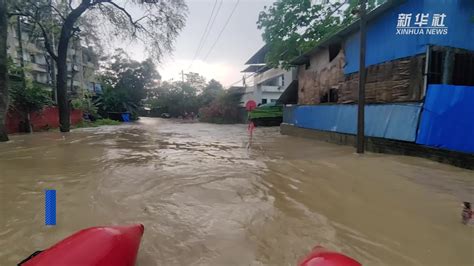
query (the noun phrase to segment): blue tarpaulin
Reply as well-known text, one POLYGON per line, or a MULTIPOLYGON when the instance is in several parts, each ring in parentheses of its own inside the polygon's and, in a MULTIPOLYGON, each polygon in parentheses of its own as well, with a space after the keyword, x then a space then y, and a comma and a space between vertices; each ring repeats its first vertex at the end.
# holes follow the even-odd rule
POLYGON ((130 122, 130 113, 122 113, 121 116, 123 122, 130 122))
MULTIPOLYGON (((384 62, 415 55, 425 53, 427 45, 431 45, 446 46, 470 50, 474 50, 474 24, 471 19, 474 13, 474 1, 470 0, 407 0, 406 2, 395 8, 389 10, 379 17, 369 23, 367 27, 367 35, 366 44, 367 48, 366 57, 366 65, 368 66, 384 62), (398 19, 400 14, 410 14, 410 25, 415 30, 422 24, 416 24, 418 14, 428 14, 426 24, 421 25, 425 28, 424 34, 397 34, 398 19), (435 14, 442 15, 446 15, 443 21, 447 31, 447 35, 439 34, 431 34, 427 33, 428 27, 432 27, 435 14)), ((345 74, 357 72, 359 68, 359 43, 360 37, 358 32, 348 36, 344 46, 346 61, 346 65, 344 69, 345 74)), ((423 22, 420 16, 418 22, 423 22)))
MULTIPOLYGON (((408 103, 404 104, 376 104, 366 106, 365 113, 365 130, 366 136, 377 137, 414 142, 416 139, 417 126, 421 108, 420 103, 408 103)), ((293 123, 298 127, 342 133, 351 134, 356 134, 357 128, 357 105, 335 104, 332 105, 297 106, 293 111, 293 123)))
POLYGON ((474 87, 470 86, 438 85, 429 85, 421 117, 419 132, 416 142, 419 144, 469 153, 474 153, 474 87))

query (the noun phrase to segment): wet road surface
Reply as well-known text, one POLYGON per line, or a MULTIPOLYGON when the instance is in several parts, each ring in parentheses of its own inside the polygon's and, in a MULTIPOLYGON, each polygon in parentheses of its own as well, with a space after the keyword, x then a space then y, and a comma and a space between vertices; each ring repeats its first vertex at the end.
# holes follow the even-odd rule
POLYGON ((280 135, 277 128, 258 128, 250 146, 245 125, 215 125, 199 123, 184 123, 168 120, 143 118, 139 122, 127 125, 74 130, 68 134, 50 132, 12 136, 10 142, 0 144, 0 265, 14 265, 33 252, 47 247, 77 230, 91 226, 140 222, 146 226, 137 265, 293 265, 316 244, 345 253, 368 265, 474 265, 474 227, 460 224, 461 201, 474 199, 474 172, 418 158, 377 154, 356 155, 351 147, 280 135), (43 189, 57 189, 58 226, 44 227, 43 189))

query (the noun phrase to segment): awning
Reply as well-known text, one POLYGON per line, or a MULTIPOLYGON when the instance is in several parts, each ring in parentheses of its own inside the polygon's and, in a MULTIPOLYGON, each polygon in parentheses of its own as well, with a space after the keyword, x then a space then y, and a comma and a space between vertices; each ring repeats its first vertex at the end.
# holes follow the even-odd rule
POLYGON ((250 58, 248 60, 245 64, 247 65, 254 64, 265 64, 265 59, 266 55, 268 52, 270 47, 268 46, 270 45, 265 45, 262 47, 250 58))
POLYGON ((264 65, 251 65, 240 72, 245 73, 260 73, 265 71, 269 69, 270 68, 264 65))

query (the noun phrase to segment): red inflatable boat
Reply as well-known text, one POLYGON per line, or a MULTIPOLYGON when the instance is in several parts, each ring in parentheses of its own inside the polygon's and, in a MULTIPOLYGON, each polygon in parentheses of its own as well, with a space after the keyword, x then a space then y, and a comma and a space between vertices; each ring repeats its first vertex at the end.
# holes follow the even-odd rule
MULTIPOLYGON (((123 226, 94 227, 82 230, 70 236, 49 248, 43 251, 36 252, 19 264, 22 266, 133 266, 135 263, 140 243, 144 230, 144 226, 140 224, 135 225, 123 226)), ((330 251, 318 246, 297 265, 302 266, 361 266, 360 263, 344 255, 330 251)))
POLYGON ((82 230, 70 236, 49 248, 40 252, 36 252, 18 265, 23 266, 64 266, 68 265, 93 266, 134 266, 140 243, 144 230, 144 226, 140 224, 135 225, 121 226, 94 227, 82 230))
POLYGON ((301 266, 362 266, 362 264, 351 258, 339 253, 330 251, 320 246, 316 246, 309 255, 304 258, 298 265, 301 266))

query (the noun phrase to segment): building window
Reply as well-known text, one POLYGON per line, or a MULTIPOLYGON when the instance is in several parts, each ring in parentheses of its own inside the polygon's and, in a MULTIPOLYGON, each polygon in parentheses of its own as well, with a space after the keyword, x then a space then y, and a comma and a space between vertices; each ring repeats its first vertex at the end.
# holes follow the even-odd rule
POLYGON ((284 75, 281 75, 281 85, 282 87, 285 86, 285 79, 284 75))
POLYGON ((262 104, 266 104, 267 103, 267 99, 262 99, 262 104))
POLYGON ((466 51, 459 51, 461 50, 452 51, 452 57, 447 57, 447 48, 438 48, 430 52, 428 79, 428 84, 443 84, 443 76, 448 75, 448 84, 453 85, 474 86, 474 69, 474 53, 466 51), (453 61, 450 67, 446 67, 446 59, 453 61))
POLYGON ((430 61, 428 77, 428 83, 433 84, 440 84, 442 80, 442 69, 444 60, 443 59, 443 52, 441 51, 432 51, 430 55, 430 61))
POLYGON ((97 93, 102 93, 102 89, 101 84, 97 83, 95 83, 94 86, 94 91, 97 93))
POLYGON ((277 102, 277 99, 271 99, 270 102, 273 103, 277 102))
POLYGON ((341 45, 340 43, 336 43, 336 44, 329 45, 329 49, 328 47, 329 53, 329 62, 331 62, 339 53, 341 49, 341 45))
POLYGON ((455 55, 455 60, 454 64, 452 81, 453 85, 457 85, 474 86, 474 53, 459 53, 455 55))
POLYGON ((338 99, 338 96, 337 89, 333 88, 331 88, 320 97, 320 103, 337 103, 338 99))
POLYGON ((36 58, 34 54, 30 54, 29 57, 30 55, 30 60, 32 63, 36 63, 36 58))

